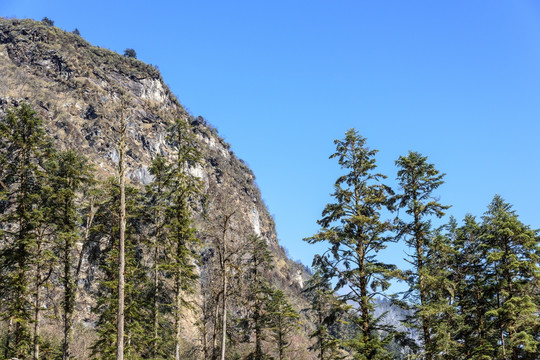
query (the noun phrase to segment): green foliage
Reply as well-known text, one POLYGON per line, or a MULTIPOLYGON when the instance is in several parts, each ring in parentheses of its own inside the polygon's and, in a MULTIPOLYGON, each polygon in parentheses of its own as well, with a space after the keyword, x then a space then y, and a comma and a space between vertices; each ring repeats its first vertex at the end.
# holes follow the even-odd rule
MULTIPOLYGON (((119 217, 120 189, 116 179, 109 179, 104 188, 104 196, 92 230, 92 240, 94 244, 94 251, 99 252, 96 259, 103 274, 103 278, 99 283, 97 303, 93 310, 98 315, 97 328, 98 337, 92 347, 94 357, 102 359, 116 359, 116 317, 118 306, 118 261, 119 217)), ((127 216, 125 254, 126 263, 125 270, 125 278, 129 280, 125 284, 125 332, 126 336, 125 355, 127 359, 134 358, 146 349, 147 339, 142 327, 147 319, 143 316, 145 275, 141 256, 141 243, 136 234, 140 233, 140 195, 134 187, 126 187, 126 212, 127 216)))
POLYGON ((172 330, 165 316, 170 315, 171 303, 171 289, 165 280, 170 274, 163 269, 167 267, 167 231, 166 227, 167 223, 166 213, 168 205, 168 190, 170 186, 169 177, 169 165, 163 156, 157 155, 152 162, 150 169, 153 180, 146 188, 146 194, 144 215, 146 219, 146 224, 150 230, 146 244, 148 254, 152 260, 148 270, 151 275, 151 279, 147 279, 147 305, 147 316, 153 320, 144 324, 147 334, 152 334, 148 351, 150 358, 167 357, 171 352, 171 347, 166 345, 172 341, 172 330))
POLYGON ((433 320, 430 324, 431 342, 428 350, 442 359, 538 359, 539 299, 538 285, 540 278, 538 266, 539 240, 537 233, 521 223, 509 204, 496 196, 479 224, 472 215, 467 215, 461 228, 453 218, 446 227, 446 234, 439 233, 432 239, 426 258, 426 285, 428 304, 422 311, 433 320))
POLYGON ((54 21, 48 18, 49 17, 45 17, 40 21, 45 25, 51 27, 55 26, 54 25, 54 21))
POLYGON ((196 235, 196 230, 193 224, 190 203, 201 191, 201 182, 189 172, 190 167, 194 167, 200 164, 200 158, 199 145, 196 139, 192 128, 186 119, 176 119, 168 131, 167 140, 175 150, 174 159, 167 169, 166 177, 169 181, 167 191, 168 204, 164 211, 168 221, 165 227, 166 234, 165 243, 165 251, 166 261, 163 267, 174 278, 174 294, 175 302, 174 306, 176 329, 176 352, 179 353, 182 312, 182 308, 187 305, 185 295, 193 293, 198 275, 196 269, 198 259, 196 248, 201 244, 196 235))
POLYGON ((124 57, 136 59, 137 57, 136 51, 134 49, 130 48, 126 48, 123 55, 124 57))
POLYGON ((268 306, 273 292, 273 288, 265 276, 265 272, 273 268, 273 259, 272 255, 268 248, 267 241, 259 236, 252 235, 248 239, 248 262, 245 271, 245 280, 248 286, 248 290, 244 306, 247 313, 239 324, 241 329, 245 332, 249 339, 253 333, 255 347, 248 357, 250 359, 264 359, 268 356, 263 350, 262 344, 266 338, 266 330, 270 321, 268 306))
POLYGON ((443 182, 444 174, 440 174, 433 164, 427 163, 427 158, 416 152, 409 152, 407 156, 402 156, 395 162, 399 169, 397 176, 402 193, 395 196, 396 205, 398 209, 404 209, 406 215, 396 219, 396 234, 398 239, 404 239, 406 244, 414 250, 408 261, 414 268, 406 273, 410 289, 407 295, 413 295, 413 306, 416 312, 414 321, 410 322, 410 326, 419 327, 422 331, 422 339, 425 346, 425 355, 428 360, 432 358, 432 354, 429 350, 431 346, 431 338, 430 331, 433 319, 429 316, 430 308, 427 291, 427 278, 430 274, 425 270, 426 256, 429 248, 432 235, 430 216, 442 217, 449 206, 444 206, 434 200, 432 194, 443 182))
POLYGON ((537 330, 540 324, 538 297, 537 291, 540 280, 540 269, 539 265, 540 255, 539 237, 534 231, 520 222, 517 215, 511 209, 511 205, 507 203, 499 196, 495 196, 489 207, 483 219, 486 232, 485 240, 488 246, 486 265, 488 274, 488 290, 494 294, 495 298, 491 309, 485 315, 493 318, 493 324, 502 342, 498 348, 496 356, 502 359, 507 357, 518 358, 531 357, 540 353, 537 335, 537 330))
POLYGON ((340 299, 333 289, 328 278, 324 276, 321 270, 317 269, 305 286, 304 291, 310 302, 310 310, 313 314, 315 318, 315 329, 309 336, 317 340, 309 349, 317 352, 317 358, 322 360, 339 359, 343 359, 341 337, 337 333, 339 328, 338 325, 344 322, 344 318, 346 314, 350 309, 346 302, 340 299))
POLYGON ((381 220, 381 210, 390 206, 391 189, 379 181, 386 176, 374 172, 376 150, 370 150, 366 145, 366 140, 354 130, 347 131, 343 140, 335 140, 336 152, 329 158, 337 158, 340 166, 349 172, 339 177, 335 184, 333 196, 336 203, 327 204, 318 223, 322 228, 317 234, 305 240, 311 243, 326 241, 331 247, 322 255, 317 255, 314 261, 328 277, 337 277, 336 289, 343 289, 343 300, 357 304, 358 317, 356 317, 361 334, 348 344, 356 354, 364 354, 368 348, 368 359, 383 358, 378 355, 387 340, 381 341, 376 335, 379 328, 373 316, 373 297, 385 291, 390 286, 390 280, 395 274, 396 266, 383 263, 376 258, 376 254, 394 239, 387 233, 392 229, 390 222, 381 220))
POLYGON ((279 360, 285 359, 286 349, 291 345, 291 341, 288 338, 292 332, 298 327, 297 319, 300 317, 298 313, 289 302, 282 290, 274 290, 268 303, 268 320, 270 332, 277 350, 279 360))
POLYGON ((81 214, 80 197, 85 189, 93 185, 95 181, 93 177, 93 168, 88 164, 88 160, 83 156, 71 150, 57 153, 48 165, 51 176, 50 195, 48 199, 51 211, 48 217, 54 225, 55 249, 59 261, 61 286, 64 293, 62 304, 63 329, 64 333, 63 354, 66 359, 70 359, 70 346, 77 289, 79 263, 82 255, 82 248, 76 253, 76 243, 82 241, 79 225, 81 221, 81 214))
POLYGON ((30 302, 31 286, 39 282, 41 274, 37 273, 38 279, 32 270, 44 261, 38 254, 43 254, 43 239, 41 235, 47 210, 43 206, 43 197, 46 187, 47 175, 44 164, 51 156, 52 148, 43 128, 41 120, 28 104, 23 103, 20 107, 8 110, 6 116, 0 122, 0 192, 1 206, 0 221, 3 240, 0 252, 0 308, 2 318, 10 323, 10 330, 6 343, 6 355, 23 358, 29 356, 32 343, 30 335, 30 325, 32 321, 32 311, 35 304, 30 302))

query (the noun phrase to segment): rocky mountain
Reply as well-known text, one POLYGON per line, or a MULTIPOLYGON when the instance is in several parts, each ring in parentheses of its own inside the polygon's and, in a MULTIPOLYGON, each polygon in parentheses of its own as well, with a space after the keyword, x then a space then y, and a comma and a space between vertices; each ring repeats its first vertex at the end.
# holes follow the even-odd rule
MULTIPOLYGON (((240 220, 236 229, 237 236, 254 233, 266 239, 274 255, 275 267, 272 274, 273 283, 285 291, 293 300, 294 305, 300 310, 306 304, 300 292, 308 275, 303 266, 290 260, 278 242, 273 220, 263 202, 253 173, 243 161, 235 156, 228 143, 218 136, 217 131, 202 118, 189 115, 166 85, 156 67, 133 58, 125 57, 107 49, 93 46, 78 35, 36 21, 0 18, 0 113, 23 102, 29 102, 42 118, 48 133, 60 149, 76 149, 88 157, 94 165, 100 179, 115 174, 118 157, 116 146, 117 108, 118 93, 127 93, 126 110, 128 114, 127 159, 129 183, 141 187, 152 180, 148 167, 156 154, 168 155, 172 152, 165 140, 166 129, 174 118, 189 118, 199 140, 204 160, 203 165, 192 168, 191 172, 202 180, 206 192, 226 205, 234 203, 240 220)), ((90 318, 91 298, 81 299, 79 320, 90 318)), ((198 231, 203 235, 206 225, 204 219, 197 217, 198 231)), ((308 344, 305 328, 300 343, 308 344)), ((93 265, 87 262, 86 268, 89 275, 93 265)))

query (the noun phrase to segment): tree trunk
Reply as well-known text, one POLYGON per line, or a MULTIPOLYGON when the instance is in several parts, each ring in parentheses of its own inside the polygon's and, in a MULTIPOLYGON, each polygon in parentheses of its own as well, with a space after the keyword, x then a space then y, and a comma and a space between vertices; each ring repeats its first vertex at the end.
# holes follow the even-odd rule
POLYGON ((256 343, 256 347, 255 352, 256 358, 258 359, 262 358, 262 335, 259 320, 258 311, 255 317, 255 334, 256 340, 255 338, 256 343))
POLYGON ((181 317, 181 292, 180 279, 180 275, 177 275, 176 286, 176 324, 175 347, 175 359, 180 360, 180 349, 181 331, 181 327, 180 323, 181 317))
POLYGON ((226 271, 224 271, 223 278, 223 288, 222 315, 222 333, 221 360, 225 360, 226 340, 226 328, 227 328, 226 324, 227 318, 226 306, 226 302, 227 296, 226 298, 227 290, 227 278, 226 271))
POLYGON ((72 324, 74 303, 75 289, 76 284, 73 283, 73 279, 71 273, 71 258, 69 255, 71 251, 71 246, 70 248, 67 238, 64 245, 64 292, 65 290, 64 297, 64 333, 62 357, 63 360, 70 360, 70 345, 69 347, 72 331, 72 324))
POLYGON ((153 345, 152 354, 155 358, 158 348, 158 335, 159 321, 158 300, 159 282, 158 259, 159 254, 157 246, 157 234, 156 236, 154 246, 155 246, 154 253, 154 283, 153 306, 153 337, 154 335, 153 341, 153 345))
MULTIPOLYGON (((418 261, 417 266, 417 272, 419 277, 419 281, 420 303, 421 311, 423 311, 426 304, 426 292, 423 274, 423 254, 420 242, 417 239, 417 244, 416 249, 418 261)), ((428 318, 423 312, 421 316, 422 327, 424 342, 424 347, 426 360, 432 360, 431 349, 431 339, 429 322, 428 318)))
POLYGON ((360 295, 361 299, 360 303, 361 317, 362 326, 361 326, 364 339, 363 338, 364 343, 368 343, 370 340, 370 332, 371 328, 370 319, 370 310, 368 294, 368 286, 367 275, 365 269, 365 251, 363 242, 359 238, 356 252, 357 252, 358 261, 359 265, 360 289, 360 295))
POLYGON ((38 271, 36 282, 34 305, 35 309, 34 310, 34 340, 33 338, 34 345, 33 356, 33 360, 39 360, 39 356, 40 346, 39 342, 40 334, 40 289, 41 287, 39 283, 40 282, 39 273, 40 270, 38 266, 37 272, 38 271))
POLYGON ((424 258, 423 247, 424 243, 422 235, 420 220, 419 209, 417 203, 417 195, 415 191, 412 197, 414 205, 414 237, 417 262, 417 267, 416 271, 418 275, 418 284, 420 296, 420 308, 422 312, 421 319, 424 342, 424 351, 426 360, 432 360, 431 349, 431 340, 429 319, 423 312, 427 302, 426 297, 426 292, 423 272, 424 268, 424 258))
POLYGON ((219 318, 219 297, 218 297, 215 304, 214 309, 213 327, 212 338, 212 352, 211 359, 213 360, 217 359, 217 342, 219 318))
POLYGON ((120 187, 120 218, 119 241, 119 255, 118 278, 118 301, 117 324, 117 360, 123 360, 124 356, 124 291, 125 285, 124 281, 125 261, 125 238, 126 216, 125 191, 125 143, 126 121, 122 112, 121 117, 119 151, 119 165, 120 187))
POLYGON ((9 320, 8 325, 5 342, 4 358, 8 359, 9 355, 11 335, 13 328, 13 320, 10 316, 9 320))

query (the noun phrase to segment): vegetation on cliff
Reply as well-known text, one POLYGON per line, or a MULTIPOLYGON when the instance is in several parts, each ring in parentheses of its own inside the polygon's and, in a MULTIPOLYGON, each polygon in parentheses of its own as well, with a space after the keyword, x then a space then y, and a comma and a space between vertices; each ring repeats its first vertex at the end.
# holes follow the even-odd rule
POLYGON ((0 358, 203 359, 537 359, 540 354, 540 249, 538 232, 523 224, 507 202, 497 195, 480 221, 469 214, 460 226, 454 219, 439 227, 431 222, 442 217, 448 206, 440 204, 434 193, 445 177, 421 154, 412 152, 396 160, 399 190, 384 184, 387 174, 376 173, 376 153, 353 128, 336 145, 334 157, 345 173, 336 180, 332 202, 323 209, 319 232, 306 240, 329 245, 327 251, 314 258, 315 273, 309 280, 305 267, 289 260, 277 241, 273 221, 265 207, 251 171, 203 118, 188 114, 163 83, 156 68, 137 60, 133 50, 123 55, 91 46, 77 34, 60 31, 49 18, 41 22, 0 19, 0 358), (409 270, 381 261, 378 252, 400 240, 410 246, 409 270), (403 294, 388 294, 391 281, 405 281, 410 288, 403 294), (391 320, 392 313, 402 314, 391 320))

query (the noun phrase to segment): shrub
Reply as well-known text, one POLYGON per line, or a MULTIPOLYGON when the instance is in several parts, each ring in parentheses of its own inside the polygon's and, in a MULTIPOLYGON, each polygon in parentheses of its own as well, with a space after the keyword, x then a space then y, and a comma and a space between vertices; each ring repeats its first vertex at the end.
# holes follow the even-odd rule
POLYGON ((44 17, 41 21, 44 25, 52 27, 53 25, 54 27, 54 21, 48 18, 49 17, 44 17))
POLYGON ((74 34, 80 36, 80 31, 76 28, 71 32, 74 34))
POLYGON ((127 48, 126 50, 125 48, 124 55, 125 57, 132 58, 136 59, 137 57, 135 50, 131 48, 127 48))

